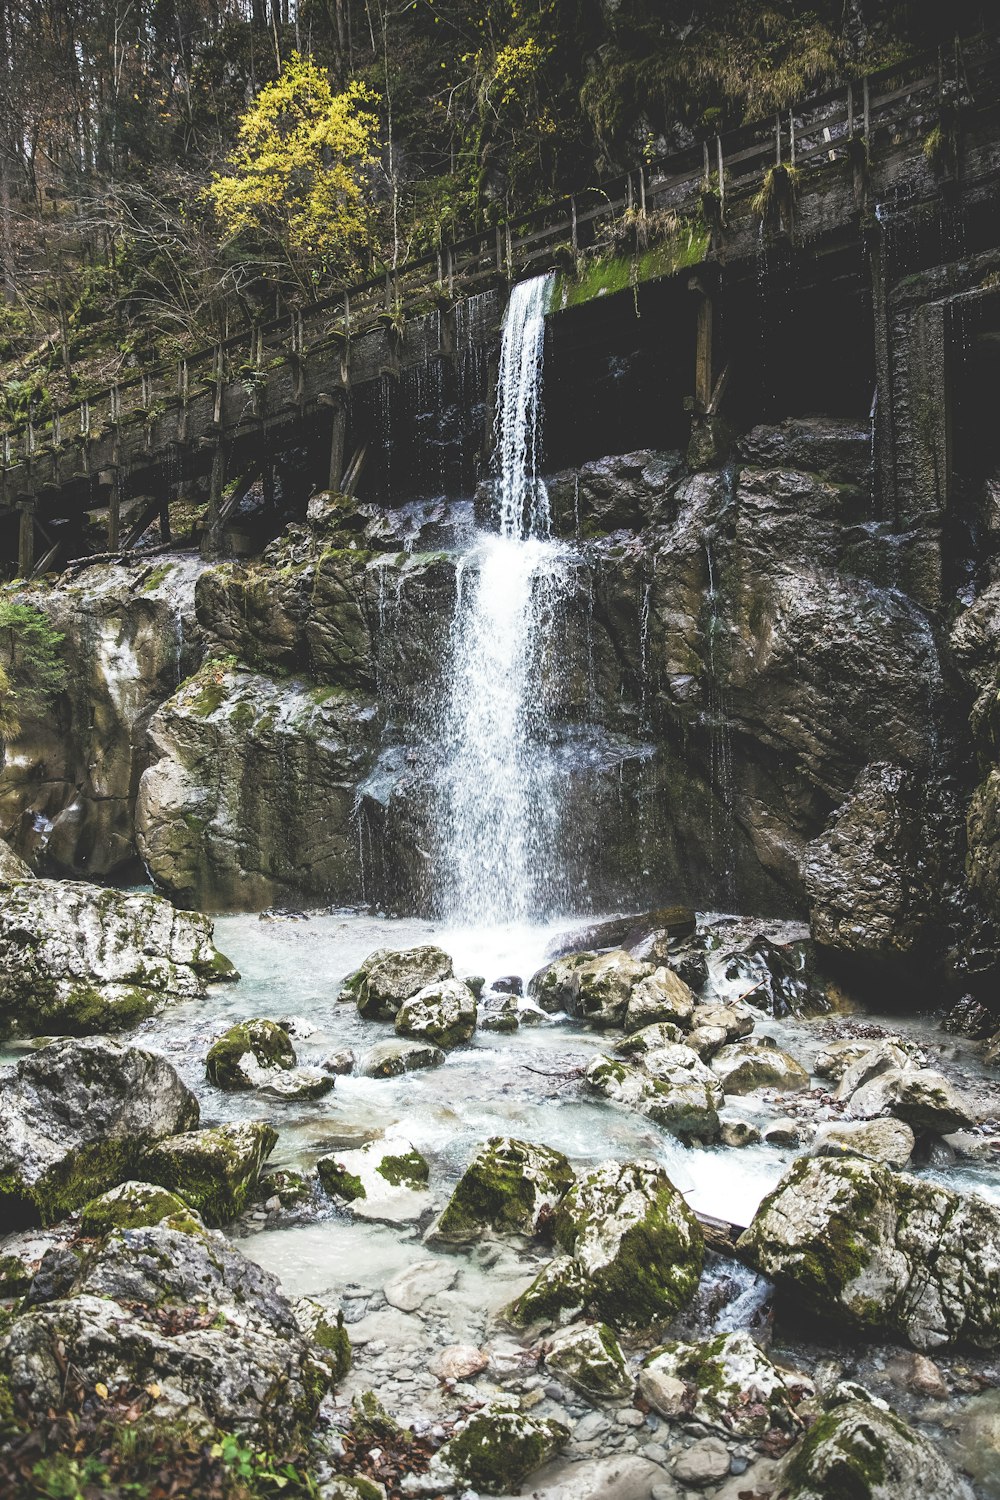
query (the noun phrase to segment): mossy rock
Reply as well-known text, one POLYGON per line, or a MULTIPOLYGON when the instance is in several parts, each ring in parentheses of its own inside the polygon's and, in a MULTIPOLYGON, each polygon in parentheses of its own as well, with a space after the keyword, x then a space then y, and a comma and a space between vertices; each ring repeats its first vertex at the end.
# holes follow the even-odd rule
POLYGON ((453 964, 448 954, 433 945, 425 945, 403 950, 376 950, 345 982, 345 988, 355 996, 359 1014, 367 1019, 393 1020, 403 1003, 426 987, 453 978, 453 964))
POLYGON ((653 1350, 644 1361, 639 1378, 639 1392, 663 1417, 674 1418, 682 1411, 687 1418, 725 1434, 760 1440, 773 1428, 794 1435, 803 1429, 803 1419, 797 1415, 797 1407, 816 1393, 809 1379, 775 1367, 747 1332, 742 1330, 718 1335, 702 1343, 671 1343, 653 1350), (661 1392, 668 1392, 666 1405, 661 1401, 661 1392))
POLYGON ((537 1325, 554 1326, 576 1318, 585 1310, 590 1294, 590 1283, 582 1268, 571 1256, 557 1256, 542 1268, 529 1287, 505 1307, 501 1315, 504 1321, 516 1328, 527 1328, 537 1325))
POLYGON ((568 1327, 555 1334, 550 1341, 545 1357, 546 1368, 586 1397, 596 1400, 611 1400, 620 1401, 633 1397, 635 1381, 613 1330, 605 1323, 590 1323, 568 1327))
POLYGON ((475 995, 465 983, 454 978, 427 985, 402 1004, 395 1017, 395 1029, 399 1035, 431 1043, 446 1050, 470 1042, 476 1028, 477 1004, 475 995))
POLYGON ((143 1157, 143 1167, 148 1180, 177 1192, 201 1214, 206 1224, 216 1227, 229 1223, 242 1211, 257 1185, 264 1162, 278 1141, 277 1133, 264 1121, 245 1121, 177 1135, 157 1145, 143 1157))
POLYGON ((248 1091, 263 1081, 269 1071, 293 1069, 298 1061, 287 1031, 277 1023, 268 1019, 253 1019, 236 1024, 212 1045, 206 1059, 206 1074, 208 1081, 225 1090, 248 1091))
POLYGON ((536 1235, 548 1225, 556 1208, 576 1178, 566 1157, 556 1150, 507 1137, 494 1137, 481 1146, 451 1195, 451 1199, 427 1236, 428 1243, 458 1244, 471 1243, 489 1229, 501 1234, 536 1235))
POLYGON ((462 1431, 448 1441, 437 1453, 434 1467, 441 1466, 455 1474, 461 1483, 488 1495, 505 1495, 516 1492, 529 1475, 555 1456, 569 1439, 569 1430, 559 1422, 539 1419, 521 1411, 516 1400, 500 1398, 471 1417, 462 1431))
POLYGON ((100 1238, 117 1229, 132 1229, 164 1223, 169 1227, 192 1233, 204 1233, 204 1226, 199 1216, 184 1199, 167 1189, 144 1182, 132 1180, 121 1184, 87 1203, 81 1211, 80 1230, 86 1236, 100 1238))
POLYGON ((776 1491, 786 1500, 828 1500, 834 1496, 852 1500, 900 1500, 911 1496, 926 1500, 971 1500, 971 1490, 952 1470, 935 1446, 891 1411, 883 1411, 868 1400, 849 1401, 824 1414, 783 1461, 776 1477, 776 1491))

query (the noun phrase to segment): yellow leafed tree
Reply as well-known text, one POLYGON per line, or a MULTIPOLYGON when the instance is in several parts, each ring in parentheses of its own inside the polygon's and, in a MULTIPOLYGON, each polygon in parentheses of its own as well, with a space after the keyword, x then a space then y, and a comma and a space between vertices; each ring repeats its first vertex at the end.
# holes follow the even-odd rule
POLYGON ((279 77, 261 91, 240 122, 237 144, 224 173, 216 174, 207 191, 219 219, 231 236, 249 235, 278 243, 292 264, 305 259, 325 270, 343 272, 351 268, 371 233, 371 211, 366 185, 367 170, 376 162, 378 119, 371 109, 378 99, 366 86, 354 81, 342 92, 334 93, 327 74, 311 60, 296 53, 286 62, 279 77))

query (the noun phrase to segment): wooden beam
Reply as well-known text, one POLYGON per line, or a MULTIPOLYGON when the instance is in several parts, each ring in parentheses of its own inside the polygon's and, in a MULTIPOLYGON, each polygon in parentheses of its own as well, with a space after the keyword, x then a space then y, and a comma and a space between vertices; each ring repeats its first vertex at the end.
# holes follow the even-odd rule
POLYGON ((333 402, 328 480, 328 488, 332 491, 340 490, 344 474, 344 457, 347 427, 347 402, 342 396, 339 401, 333 402))
POLYGON ((220 438, 215 441, 209 487, 209 497, 205 523, 205 530, 202 541, 202 552, 205 557, 211 559, 217 558, 221 553, 222 544, 221 525, 221 512, 227 464, 227 456, 225 442, 220 438))
POLYGON ((30 578, 34 563, 35 537, 35 506, 33 501, 19 504, 19 513, 18 577, 30 578))

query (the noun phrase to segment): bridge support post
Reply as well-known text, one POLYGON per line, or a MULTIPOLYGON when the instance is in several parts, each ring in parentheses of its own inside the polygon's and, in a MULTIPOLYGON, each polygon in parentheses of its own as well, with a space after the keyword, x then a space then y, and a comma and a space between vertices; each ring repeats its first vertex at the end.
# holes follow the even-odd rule
POLYGON ((714 386, 713 361, 714 306, 713 294, 700 277, 691 277, 688 288, 697 295, 695 357, 695 373, 694 394, 696 412, 706 413, 710 407, 714 386))
POLYGON ((18 505, 19 517, 18 576, 24 578, 29 577, 33 569, 35 557, 35 503, 31 501, 18 505))
POLYGON ((336 392, 331 395, 330 402, 332 410, 331 436, 328 487, 332 491, 339 491, 343 480, 344 470, 344 459, 347 425, 347 403, 344 393, 336 392))
POLYGON ((120 486, 116 475, 112 481, 108 506, 107 546, 109 552, 115 552, 119 550, 120 534, 121 500, 120 486))
POLYGON ((225 442, 220 438, 215 442, 210 477, 208 506, 205 521, 205 529, 202 541, 202 555, 210 560, 220 556, 222 548, 222 534, 221 511, 227 466, 227 456, 225 442))

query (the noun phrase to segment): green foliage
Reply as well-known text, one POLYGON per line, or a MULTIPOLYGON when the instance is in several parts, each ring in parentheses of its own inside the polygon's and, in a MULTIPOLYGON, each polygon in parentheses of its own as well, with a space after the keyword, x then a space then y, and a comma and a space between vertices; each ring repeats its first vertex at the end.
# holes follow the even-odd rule
POLYGON ((46 615, 41 611, 7 597, 0 599, 0 740, 6 743, 18 737, 24 717, 40 715, 65 684, 66 671, 58 653, 64 637, 53 629, 46 615))

